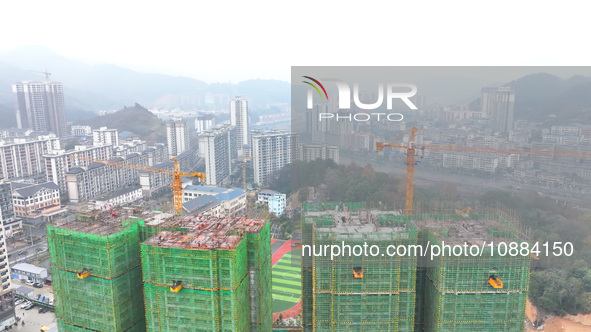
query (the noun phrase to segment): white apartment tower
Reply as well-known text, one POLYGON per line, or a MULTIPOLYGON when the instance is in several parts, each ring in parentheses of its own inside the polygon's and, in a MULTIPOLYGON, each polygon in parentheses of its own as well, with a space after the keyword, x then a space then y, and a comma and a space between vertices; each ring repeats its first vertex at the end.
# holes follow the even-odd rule
POLYGON ((187 127, 187 123, 184 121, 170 121, 166 123, 167 136, 167 140, 169 151, 170 157, 178 156, 183 152, 189 149, 189 135, 187 127))
POLYGON ((199 136, 199 155, 205 159, 206 171, 206 176, 205 181, 206 185, 221 186, 227 182, 232 171, 232 161, 237 157, 236 134, 236 129, 234 126, 223 125, 212 128, 199 136))
POLYGON ((45 178, 46 170, 45 162, 43 156, 60 149, 60 140, 53 134, 34 137, 22 138, 4 139, 0 140, 0 177, 8 180, 18 178, 32 178, 41 179, 45 178))
POLYGON ((16 83, 12 85, 12 92, 15 97, 17 125, 19 129, 24 129, 28 128, 40 132, 51 132, 60 137, 67 135, 66 131, 65 114, 65 106, 63 92, 63 84, 56 82, 35 82, 25 81, 16 83))
POLYGON ((215 119, 213 114, 203 114, 205 115, 200 115, 196 117, 195 122, 195 127, 198 134, 202 133, 208 130, 215 125, 215 119))
POLYGON ((235 98, 230 100, 230 124, 236 127, 237 137, 237 145, 239 150, 242 150, 243 146, 249 144, 249 128, 248 124, 249 120, 248 115, 248 104, 246 100, 238 96, 235 98))
POLYGON ((297 144, 298 136, 285 131, 273 130, 271 131, 257 131, 252 133, 251 138, 251 145, 254 174, 254 182, 258 185, 266 185, 274 173, 286 165, 291 163, 295 158, 297 150, 297 144))
POLYGON ((109 129, 106 127, 101 127, 92 131, 93 137, 93 146, 101 146, 110 145, 114 147, 119 145, 118 129, 109 129))
POLYGON ((490 119, 491 128, 493 132, 509 133, 513 129, 514 123, 514 113, 515 91, 508 87, 487 87, 482 88, 481 101, 481 110, 486 117, 490 119))

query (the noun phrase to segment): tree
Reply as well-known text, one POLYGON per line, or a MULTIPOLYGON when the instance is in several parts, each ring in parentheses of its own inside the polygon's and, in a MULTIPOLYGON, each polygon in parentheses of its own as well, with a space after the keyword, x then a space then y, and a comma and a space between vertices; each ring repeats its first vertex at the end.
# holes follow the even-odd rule
POLYGON ((440 197, 445 200, 456 200, 458 199, 460 195, 455 184, 451 183, 445 183, 441 188, 439 192, 440 197))
POLYGON ((300 189, 298 193, 298 201, 301 203, 303 203, 307 201, 309 196, 309 189, 308 187, 304 187, 300 189))
POLYGON ((370 164, 366 164, 363 169, 362 173, 362 177, 372 181, 375 180, 376 174, 373 168, 370 164))

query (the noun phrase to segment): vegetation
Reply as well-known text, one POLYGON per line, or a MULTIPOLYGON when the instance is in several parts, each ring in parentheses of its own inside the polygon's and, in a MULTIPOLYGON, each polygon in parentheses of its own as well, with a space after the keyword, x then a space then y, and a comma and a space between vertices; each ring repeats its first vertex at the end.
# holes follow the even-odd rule
MULTIPOLYGON (((539 195, 536 191, 522 190, 515 194, 499 191, 490 191, 468 202, 462 201, 459 192, 454 184, 446 183, 437 188, 427 188, 415 186, 415 209, 419 206, 426 211, 444 208, 448 209, 469 206, 498 206, 514 213, 521 222, 523 229, 530 235, 532 243, 538 242, 540 246, 547 241, 551 247, 558 242, 569 242, 573 244, 574 252, 572 256, 547 257, 543 252, 539 256, 540 260, 532 260, 532 266, 529 296, 532 302, 546 312, 559 315, 585 313, 591 313, 591 233, 588 228, 591 223, 591 212, 584 213, 577 209, 558 204, 552 198, 539 195)), ((371 205, 380 204, 387 208, 393 207, 400 208, 404 206, 406 186, 404 181, 383 173, 374 171, 370 165, 360 166, 353 163, 347 166, 338 165, 331 161, 319 159, 311 162, 295 162, 280 171, 275 181, 272 185, 272 189, 288 193, 298 193, 298 198, 307 197, 308 187, 320 188, 324 187, 328 194, 327 200, 348 202, 365 201, 371 205)), ((289 227, 288 219, 276 222, 289 227)))
POLYGON ((541 197, 538 193, 531 191, 522 191, 517 195, 499 191, 491 191, 480 197, 480 202, 488 205, 493 204, 500 204, 517 212, 523 226, 532 231, 533 243, 538 242, 542 251, 539 256, 540 261, 532 261, 532 270, 530 280, 529 299, 537 306, 550 313, 559 315, 585 313, 591 313, 591 257, 591 233, 588 226, 591 222, 591 213, 583 213, 578 210, 558 204, 552 199, 548 197, 541 197), (545 249, 541 246, 545 242, 549 243, 550 251, 556 242, 569 242, 573 244, 573 255, 569 257, 565 255, 554 257, 551 251, 549 257, 546 256, 545 249))
POLYGON ((155 115, 142 106, 136 103, 134 107, 126 107, 114 113, 96 117, 86 120, 81 121, 79 124, 92 126, 94 129, 103 126, 118 129, 120 134, 123 131, 128 131, 136 134, 147 141, 148 145, 158 142, 166 142, 166 124, 155 115))
MULTIPOLYGON (((324 183, 328 194, 328 201, 344 201, 348 202, 363 201, 370 203, 381 203, 396 206, 401 202, 404 195, 405 187, 399 185, 400 181, 384 173, 375 171, 369 164, 362 167, 353 163, 347 166, 339 165, 330 160, 317 160, 309 162, 296 161, 280 171, 277 180, 271 185, 271 189, 287 193, 296 192, 303 188, 310 187, 318 188, 324 183)), ((306 188, 298 193, 298 198, 302 199, 309 195, 306 188)))

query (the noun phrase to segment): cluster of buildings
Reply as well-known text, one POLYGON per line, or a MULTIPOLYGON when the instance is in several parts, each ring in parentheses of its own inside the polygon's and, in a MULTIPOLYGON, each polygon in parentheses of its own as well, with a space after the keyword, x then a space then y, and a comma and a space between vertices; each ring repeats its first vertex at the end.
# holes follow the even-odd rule
POLYGON ((305 204, 302 208, 302 322, 304 331, 479 331, 483 330, 506 331, 523 331, 530 267, 530 255, 503 256, 498 253, 496 246, 519 240, 516 224, 496 212, 482 215, 450 216, 443 215, 403 216, 396 211, 381 211, 366 209, 362 203, 346 203, 327 202, 316 204, 305 204), (493 252, 485 251, 482 256, 458 252, 457 248, 481 246, 484 242, 494 244, 493 252), (319 254, 324 246, 331 248, 336 244, 343 254, 319 254), (450 251, 436 254, 434 247, 443 248, 443 244, 456 248, 454 254, 450 251), (396 255, 386 254, 391 247, 397 248, 396 255), (363 245, 375 247, 363 254, 363 245))
POLYGON ((210 216, 174 216, 154 211, 148 212, 117 209, 115 218, 108 212, 79 215, 75 221, 48 226, 48 240, 53 268, 54 292, 58 308, 56 314, 60 330, 147 331, 194 330, 197 324, 199 330, 216 331, 271 331, 271 270, 270 229, 268 221, 239 218, 218 218, 210 216))
POLYGON ((248 104, 245 99, 238 97, 230 101, 230 123, 217 125, 206 116, 199 118, 199 154, 204 159, 206 167, 206 183, 210 185, 223 186, 230 182, 230 176, 241 166, 236 162, 249 163, 254 171, 254 183, 259 186, 268 185, 277 171, 293 161, 298 160, 310 161, 318 158, 331 159, 338 163, 339 157, 339 147, 324 144, 318 145, 304 145, 299 143, 298 135, 282 130, 249 130, 248 104))

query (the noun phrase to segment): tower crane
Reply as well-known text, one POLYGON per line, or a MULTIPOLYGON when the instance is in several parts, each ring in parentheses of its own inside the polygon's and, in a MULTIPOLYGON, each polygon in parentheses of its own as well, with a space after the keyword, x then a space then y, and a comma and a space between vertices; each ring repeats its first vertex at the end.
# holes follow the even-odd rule
POLYGON ((399 148, 406 150, 406 191, 405 214, 412 215, 413 211, 414 177, 416 163, 416 151, 433 150, 438 151, 469 152, 485 154, 508 155, 517 154, 515 155, 537 156, 571 158, 578 158, 591 159, 591 153, 585 152, 562 150, 541 150, 537 151, 531 150, 513 148, 503 149, 473 146, 455 146, 443 144, 425 145, 418 147, 415 141, 415 134, 418 130, 415 126, 390 140, 384 143, 376 142, 376 151, 382 152, 384 147, 399 148), (410 132, 409 142, 406 146, 391 144, 393 141, 410 132))
POLYGON ((173 175, 172 183, 170 186, 173 190, 175 210, 177 215, 181 215, 183 212, 182 185, 182 181, 181 177, 195 177, 199 178, 203 181, 205 181, 205 173, 193 172, 195 173, 185 173, 180 171, 178 162, 176 157, 174 157, 174 170, 172 171, 150 167, 131 165, 119 162, 101 160, 80 156, 69 156, 70 158, 92 162, 101 163, 107 165, 134 169, 158 173, 168 174, 173 175))
POLYGON ((46 78, 46 81, 49 82, 50 80, 51 73, 47 71, 47 69, 44 71, 29 70, 27 71, 34 72, 44 74, 46 78))
POLYGON ((379 152, 383 151, 383 147, 399 148, 406 149, 406 192, 405 213, 408 215, 412 215, 413 202, 414 188, 414 174, 415 170, 414 167, 416 164, 416 158, 415 154, 416 150, 415 143, 415 134, 418 130, 415 126, 409 130, 404 132, 385 143, 376 142, 376 150, 379 152), (389 144, 398 138, 410 132, 410 136, 408 146, 402 146, 389 144))

